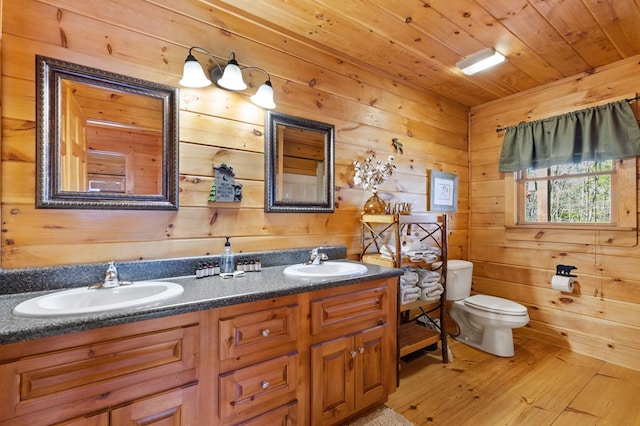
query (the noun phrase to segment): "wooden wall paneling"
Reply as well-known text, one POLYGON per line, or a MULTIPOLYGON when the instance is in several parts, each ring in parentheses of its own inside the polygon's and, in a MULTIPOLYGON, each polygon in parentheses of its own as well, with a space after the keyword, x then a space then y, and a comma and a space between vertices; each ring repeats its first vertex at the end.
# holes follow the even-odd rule
MULTIPOLYGON (((255 251, 317 245, 346 244, 349 258, 356 258, 359 251, 359 211, 368 194, 352 184, 352 160, 364 158, 370 150, 383 158, 392 151, 391 138, 398 137, 404 144, 406 155, 397 157, 397 174, 383 188, 389 200, 413 202, 418 211, 426 207, 426 170, 431 168, 457 173, 460 178, 460 227, 450 228, 460 255, 465 254, 468 201, 467 107, 375 74, 358 64, 339 62, 332 54, 293 40, 261 23, 250 23, 218 3, 134 0, 125 4, 92 0, 80 3, 67 0, 27 0, 20 6, 7 4, 3 10, 3 86, 12 88, 3 94, 3 130, 8 142, 2 146, 3 185, 12 187, 2 194, 5 233, 2 242, 2 266, 8 268, 73 263, 99 262, 112 258, 117 260, 165 258, 219 253, 225 234, 233 235, 235 251, 255 251), (33 209, 34 189, 24 175, 33 176, 35 153, 35 84, 34 53, 176 86, 189 45, 202 45, 223 59, 234 50, 241 63, 260 66, 271 72, 279 111, 336 124, 337 211, 332 215, 304 215, 268 214, 262 213, 264 185, 264 112, 247 101, 247 93, 232 93, 212 87, 199 90, 180 88, 180 211, 176 212, 58 211, 33 209), (243 183, 243 200, 239 203, 211 203, 207 200, 212 181, 213 166, 223 162, 233 167, 238 181, 243 183)), ((254 72, 247 80, 255 86, 263 76, 254 72)))
POLYGON ((34 203, 35 199, 35 167, 34 163, 28 163, 17 161, 5 161, 2 165, 2 198, 4 203, 12 204, 13 203, 34 203))
POLYGON ((2 156, 9 160, 24 161, 28 161, 33 164, 35 157, 35 120, 27 120, 6 118, 2 120, 2 156))
POLYGON ((168 239, 205 238, 215 235, 226 236, 273 235, 293 237, 297 235, 306 236, 312 234, 339 234, 352 231, 351 223, 355 215, 353 211, 337 212, 333 214, 282 214, 256 215, 254 209, 234 209, 194 208, 184 209, 179 216, 174 212, 163 212, 152 215, 144 211, 127 211, 106 215, 100 211, 82 210, 65 210, 52 217, 50 210, 28 208, 27 206, 9 206, 3 206, 2 212, 6 214, 4 239, 15 244, 40 244, 43 238, 56 244, 71 244, 75 242, 95 243, 120 241, 124 242, 142 241, 152 235, 157 240, 168 239), (102 227, 95 228, 95 222, 100 217, 102 221, 102 227))
POLYGON ((224 163, 232 167, 237 179, 264 180, 264 157, 262 154, 248 151, 241 151, 232 149, 212 147, 187 143, 181 143, 179 156, 180 158, 180 173, 191 174, 206 176, 213 176, 213 165, 217 166, 224 163))
MULTIPOLYGON (((634 236, 628 237, 612 231, 584 232, 580 235, 562 230, 509 230, 508 238, 504 229, 505 203, 499 188, 504 188, 504 175, 497 172, 497 162, 502 144, 503 132, 496 134, 494 126, 504 126, 546 117, 633 96, 640 91, 640 81, 637 77, 638 61, 637 56, 597 70, 591 75, 582 74, 472 109, 470 144, 471 171, 470 216, 470 259, 475 263, 473 291, 515 299, 529 307, 532 320, 529 326, 514 331, 519 334, 637 369, 640 349, 630 336, 635 334, 640 314, 640 299, 634 285, 637 280, 639 249, 634 236), (572 295, 551 290, 550 281, 556 264, 578 265, 576 284, 572 295), (562 236, 563 243, 548 242, 549 235, 562 236), (611 246, 612 241, 625 246, 611 246), (534 233, 537 238, 529 239, 534 233)), ((621 194, 633 201, 638 194, 621 194)))
MULTIPOLYGON (((224 118, 189 112, 182 110, 179 117, 180 123, 180 138, 181 142, 188 142, 196 144, 220 147, 260 153, 264 153, 264 135, 263 118, 261 116, 259 125, 252 123, 246 123, 224 118)), ((184 93, 181 92, 182 97, 184 100, 184 93)), ((207 89, 202 92, 209 92, 207 89)))
MULTIPOLYGON (((44 240, 37 244, 16 246, 11 243, 5 243, 3 251, 5 268, 22 268, 26 265, 35 264, 42 266, 64 265, 99 262, 106 262, 105 253, 109 253, 108 260, 122 261, 137 260, 149 260, 165 258, 169 252, 174 257, 184 257, 217 255, 223 250, 225 237, 207 237, 186 239, 158 240, 151 244, 147 241, 133 242, 80 243, 64 244, 52 244, 44 240)), ((235 252, 255 252, 288 249, 294 247, 313 247, 340 244, 347 246, 348 257, 353 260, 358 260, 360 247, 359 235, 349 234, 324 235, 320 234, 307 235, 303 237, 303 242, 299 242, 297 238, 274 236, 275 235, 261 236, 233 237, 233 247, 235 252)))

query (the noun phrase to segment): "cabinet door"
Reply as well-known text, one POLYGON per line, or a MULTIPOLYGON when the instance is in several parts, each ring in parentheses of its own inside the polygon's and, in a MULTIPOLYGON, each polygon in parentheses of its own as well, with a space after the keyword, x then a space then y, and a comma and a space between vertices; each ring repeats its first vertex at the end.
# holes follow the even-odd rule
POLYGON ((378 402, 385 402, 388 394, 390 382, 394 382, 394 362, 390 354, 387 334, 389 328, 387 324, 369 329, 354 336, 356 352, 355 375, 355 387, 356 409, 360 409, 378 402))
POLYGON ((353 379, 354 359, 353 337, 341 337, 311 347, 311 414, 312 424, 327 424, 332 423, 349 415, 354 409, 353 379))
MULTIPOLYGON (((120 426, 131 425, 196 425, 200 424, 197 413, 198 401, 198 389, 197 384, 189 387, 175 390, 156 395, 136 401, 128 405, 112 410, 111 415, 111 424, 120 426)), ((204 419, 202 424, 207 423, 204 419)))
POLYGON ((351 414, 355 406, 353 378, 354 365, 356 353, 353 345, 354 337, 341 337, 311 347, 311 380, 312 384, 311 397, 312 424, 332 424, 351 414))
POLYGON ((312 395, 312 424, 333 424, 353 414, 357 411, 386 401, 395 380, 395 363, 393 354, 395 350, 389 342, 389 324, 367 329, 354 335, 342 337, 312 346, 311 351, 312 395))
POLYGON ((109 413, 105 411, 105 412, 89 416, 79 418, 61 423, 57 423, 53 426, 109 426, 109 413))

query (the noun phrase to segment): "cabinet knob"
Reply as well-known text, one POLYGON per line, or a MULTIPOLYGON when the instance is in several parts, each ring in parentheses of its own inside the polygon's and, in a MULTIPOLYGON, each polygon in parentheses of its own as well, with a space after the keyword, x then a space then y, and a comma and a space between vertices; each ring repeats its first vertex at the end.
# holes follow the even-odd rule
POLYGON ((269 336, 270 332, 270 330, 268 329, 264 329, 260 331, 262 332, 261 333, 263 337, 265 337, 269 336))
POLYGON ((360 347, 358 350, 359 353, 362 354, 365 352, 365 348, 364 347, 360 347))
POLYGON ((264 390, 268 389, 270 385, 269 381, 262 381, 261 384, 261 388, 264 390))
POLYGON ((353 359, 354 358, 357 356, 357 352, 354 350, 353 349, 350 353, 353 359))

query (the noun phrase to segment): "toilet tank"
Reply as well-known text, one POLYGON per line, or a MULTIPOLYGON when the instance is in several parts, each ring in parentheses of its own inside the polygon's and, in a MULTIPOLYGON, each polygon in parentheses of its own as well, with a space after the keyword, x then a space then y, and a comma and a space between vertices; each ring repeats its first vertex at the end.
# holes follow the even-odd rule
POLYGON ((473 263, 462 260, 449 259, 447 262, 446 297, 447 300, 462 300, 470 296, 473 268, 473 263))

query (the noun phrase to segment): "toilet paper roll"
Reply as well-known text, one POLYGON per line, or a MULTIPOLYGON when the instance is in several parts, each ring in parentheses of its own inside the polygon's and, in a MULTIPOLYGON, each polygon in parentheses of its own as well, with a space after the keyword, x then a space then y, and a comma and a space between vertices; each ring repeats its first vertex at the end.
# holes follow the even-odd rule
POLYGON ((567 292, 569 293, 573 292, 573 277, 554 275, 551 281, 551 285, 553 289, 563 292, 567 292))

